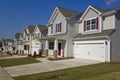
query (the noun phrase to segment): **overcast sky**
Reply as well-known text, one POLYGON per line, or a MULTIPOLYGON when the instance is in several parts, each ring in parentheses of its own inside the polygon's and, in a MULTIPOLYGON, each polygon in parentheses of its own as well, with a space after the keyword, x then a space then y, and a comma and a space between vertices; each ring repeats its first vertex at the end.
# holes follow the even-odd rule
POLYGON ((24 28, 28 25, 32 25, 41 24, 46 25, 52 13, 55 8, 55 7, 59 6, 65 8, 73 10, 80 12, 84 11, 89 5, 93 5, 98 7, 101 8, 105 9, 109 9, 117 7, 120 7, 120 0, 0 0, 0 38, 12 38, 16 32, 22 32, 24 28))

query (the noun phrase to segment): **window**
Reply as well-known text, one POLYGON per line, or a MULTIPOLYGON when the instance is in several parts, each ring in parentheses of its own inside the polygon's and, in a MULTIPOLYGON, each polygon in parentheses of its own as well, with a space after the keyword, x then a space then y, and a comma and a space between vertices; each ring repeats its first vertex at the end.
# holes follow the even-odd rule
POLYGON ((62 23, 61 22, 57 24, 56 25, 56 32, 61 32, 62 28, 62 23))
POLYGON ((28 37, 28 40, 30 40, 30 35, 26 36, 28 37))
POLYGON ((49 42, 49 49, 52 50, 54 49, 54 42, 49 42))
POLYGON ((88 20, 86 24, 87 30, 90 30, 90 20, 88 20))
POLYGON ((34 33, 34 38, 37 39, 40 37, 40 33, 36 33, 35 35, 34 33))
POLYGON ((92 19, 91 22, 91 29, 96 29, 96 19, 92 19))
POLYGON ((53 34, 53 25, 51 25, 51 34, 53 34))
POLYGON ((93 18, 95 19, 92 19, 84 21, 84 31, 86 31, 98 29, 98 18, 93 18))
POLYGON ((28 50, 29 46, 28 45, 24 45, 24 50, 28 50))

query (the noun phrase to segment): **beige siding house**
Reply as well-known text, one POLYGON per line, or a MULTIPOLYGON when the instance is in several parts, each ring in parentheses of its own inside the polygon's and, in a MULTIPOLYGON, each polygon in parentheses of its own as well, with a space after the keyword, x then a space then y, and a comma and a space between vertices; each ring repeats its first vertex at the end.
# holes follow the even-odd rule
MULTIPOLYGON (((32 44, 31 48, 32 46, 31 50, 31 54, 34 55, 34 53, 39 54, 43 52, 42 50, 44 49, 44 45, 45 45, 43 40, 39 40, 42 38, 44 38, 47 34, 46 30, 47 32, 47 27, 44 25, 36 25, 33 33, 32 44)), ((41 54, 44 55, 46 54, 41 54)))
POLYGON ((24 54, 31 54, 32 52, 31 53, 32 48, 31 50, 32 46, 32 38, 35 27, 34 25, 28 25, 30 26, 26 26, 28 27, 24 29, 23 34, 23 43, 22 41, 23 45, 23 48, 24 54))
POLYGON ((22 43, 23 37, 22 33, 16 33, 14 37, 14 53, 19 54, 23 54, 23 44, 22 43))

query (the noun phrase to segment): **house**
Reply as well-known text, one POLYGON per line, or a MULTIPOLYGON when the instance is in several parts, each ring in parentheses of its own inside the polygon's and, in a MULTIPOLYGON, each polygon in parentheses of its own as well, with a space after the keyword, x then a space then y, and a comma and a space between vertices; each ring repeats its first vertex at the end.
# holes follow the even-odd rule
POLYGON ((2 41, 0 41, 0 54, 2 51, 2 41))
POLYGON ((11 39, 3 39, 2 42, 3 52, 6 53, 13 53, 13 40, 11 39))
POLYGON ((40 52, 41 52, 41 55, 44 55, 44 54, 42 54, 43 51, 42 51, 44 49, 44 46, 45 44, 44 44, 45 42, 39 39, 46 37, 48 33, 47 33, 47 27, 45 25, 36 25, 34 31, 33 32, 32 46, 31 46, 32 48, 31 48, 31 54, 34 55, 35 52, 36 54, 40 54, 40 52), (42 51, 42 52, 41 52, 42 51))
POLYGON ((76 27, 76 23, 79 18, 81 15, 82 14, 75 11, 66 9, 60 7, 56 7, 48 22, 47 27, 48 25, 48 36, 44 37, 45 38, 39 39, 45 41, 45 46, 44 53, 47 53, 45 54, 49 56, 47 57, 57 58, 68 57, 72 57, 73 55, 73 46, 72 39, 76 34, 77 36, 78 31, 78 27, 76 27))
POLYGON ((24 48, 23 50, 24 47, 22 43, 23 37, 22 33, 16 33, 14 37, 14 53, 19 54, 23 54, 23 52, 24 48))
POLYGON ((119 44, 120 38, 120 8, 117 8, 109 10, 104 10, 90 5, 85 11, 79 19, 78 23, 79 25, 79 33, 75 36, 73 37, 74 47, 73 45, 74 51, 73 49, 74 57, 77 58, 86 59, 90 60, 94 60, 106 62, 115 61, 120 61, 120 42, 119 44))
POLYGON ((23 38, 22 42, 23 46, 23 53, 26 54, 31 54, 31 49, 32 51, 31 47, 32 49, 32 42, 33 34, 35 27, 34 25, 29 25, 24 29, 23 34, 23 38))

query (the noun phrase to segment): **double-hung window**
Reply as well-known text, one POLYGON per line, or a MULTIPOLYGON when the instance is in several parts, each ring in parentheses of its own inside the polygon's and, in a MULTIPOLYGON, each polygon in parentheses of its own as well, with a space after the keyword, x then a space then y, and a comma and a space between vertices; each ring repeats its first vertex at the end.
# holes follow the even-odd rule
POLYGON ((52 50, 54 49, 54 42, 49 42, 49 49, 52 50))
POLYGON ((56 33, 59 32, 61 32, 62 28, 62 23, 60 22, 61 23, 57 23, 56 26, 56 33))
POLYGON ((51 25, 51 34, 53 34, 53 25, 51 25))
POLYGON ((94 18, 94 19, 85 20, 84 23, 84 31, 86 31, 97 30, 98 28, 98 18, 94 18))

